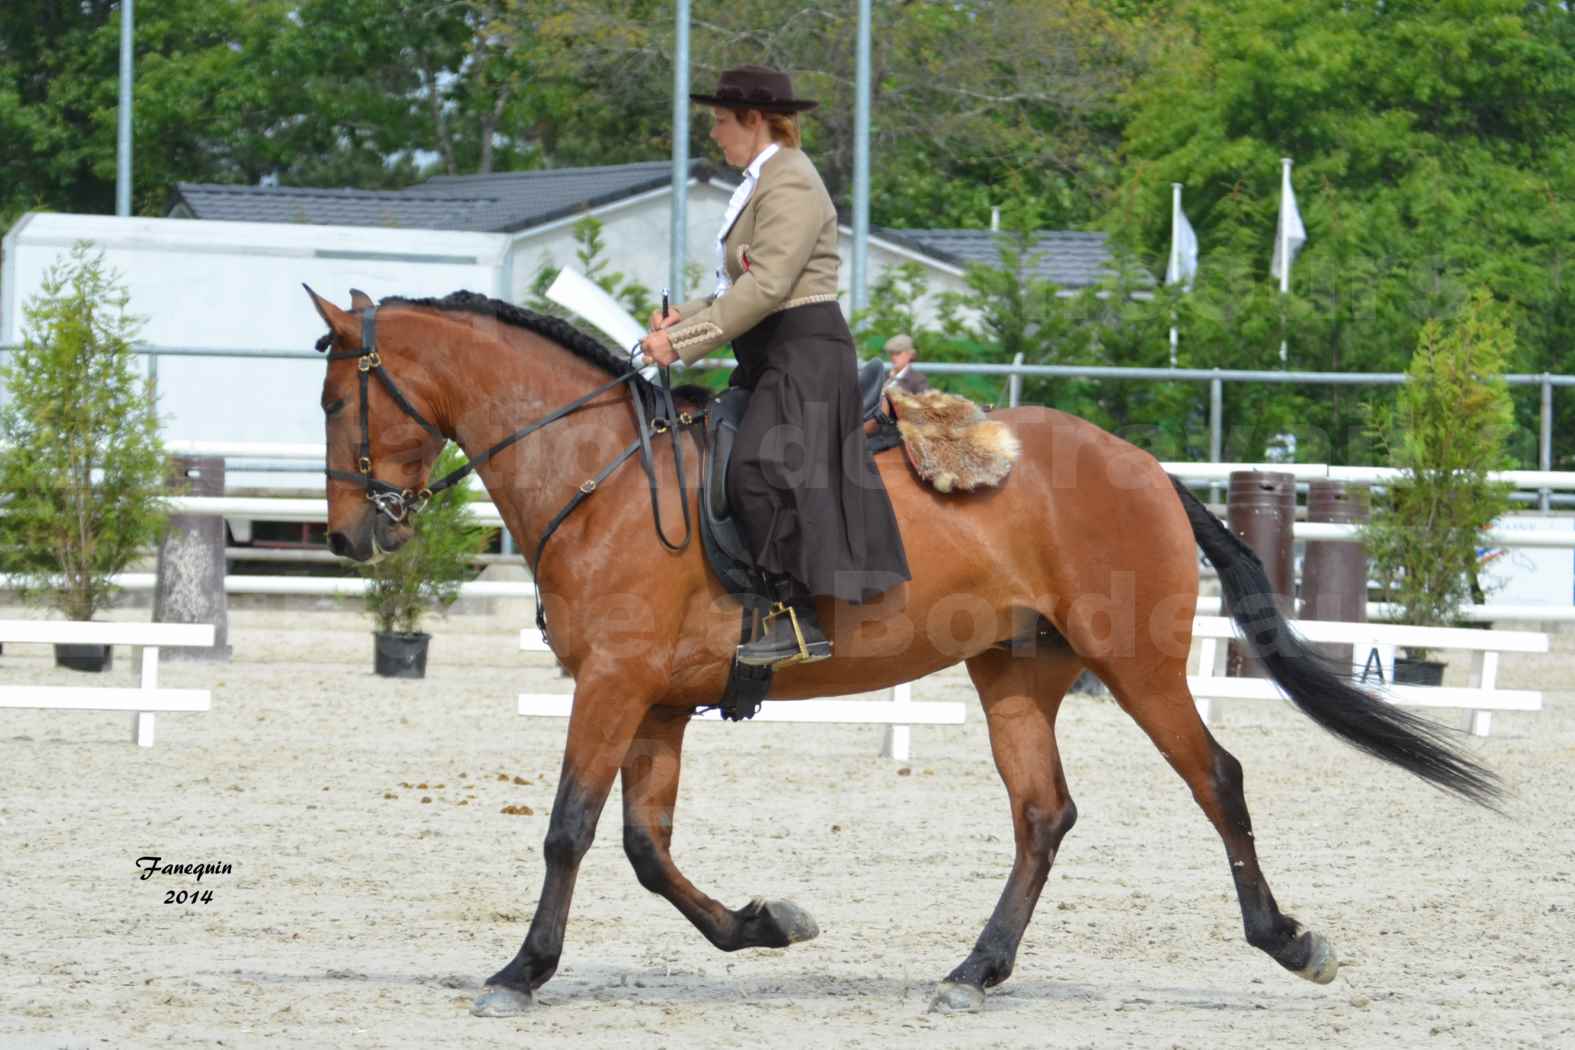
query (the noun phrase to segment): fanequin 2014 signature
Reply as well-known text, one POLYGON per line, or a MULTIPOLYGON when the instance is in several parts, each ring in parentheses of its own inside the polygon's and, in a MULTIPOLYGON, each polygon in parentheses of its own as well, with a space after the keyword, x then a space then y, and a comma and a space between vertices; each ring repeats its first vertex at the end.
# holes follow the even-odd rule
MULTIPOLYGON (((192 876, 199 883, 205 875, 232 875, 233 868, 229 862, 178 863, 164 863, 161 856, 144 856, 137 859, 136 866, 140 870, 139 881, 145 881, 156 875, 192 876)), ((189 903, 210 903, 213 898, 213 890, 182 890, 167 890, 164 903, 184 904, 189 903)))

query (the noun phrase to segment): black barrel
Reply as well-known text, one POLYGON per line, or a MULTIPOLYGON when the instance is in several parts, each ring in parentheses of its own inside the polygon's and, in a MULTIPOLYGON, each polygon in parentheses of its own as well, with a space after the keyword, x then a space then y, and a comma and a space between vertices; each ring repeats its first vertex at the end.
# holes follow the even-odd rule
MULTIPOLYGON (((1288 617, 1294 617, 1294 556, 1295 476, 1288 473, 1249 471, 1235 471, 1230 474, 1227 513, 1227 526, 1256 553, 1262 561, 1278 607, 1288 617)), ((1233 641, 1229 648, 1228 673, 1239 676, 1264 677, 1263 672, 1248 655, 1244 645, 1233 641)))
MULTIPOLYGON (((1300 617, 1305 620, 1366 622, 1368 569, 1368 559, 1364 544, 1348 541, 1307 541, 1302 576, 1300 617)), ((1370 512, 1370 490, 1365 486, 1347 486, 1344 482, 1321 480, 1310 483, 1308 502, 1308 521, 1315 522, 1362 524, 1368 520, 1370 512)), ((1318 647, 1332 659, 1349 666, 1352 656, 1352 646, 1325 642, 1318 647)))

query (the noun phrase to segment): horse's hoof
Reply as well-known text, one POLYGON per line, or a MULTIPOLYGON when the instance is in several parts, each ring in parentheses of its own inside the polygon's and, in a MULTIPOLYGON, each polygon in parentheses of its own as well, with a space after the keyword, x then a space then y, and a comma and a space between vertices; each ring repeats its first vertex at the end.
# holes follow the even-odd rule
POLYGON ((1317 984, 1327 984, 1333 981, 1339 970, 1339 960, 1325 936, 1307 930, 1304 935, 1309 939, 1309 956, 1307 964, 1295 972, 1300 976, 1317 984))
POLYGON ((502 1017, 519 1016, 529 1011, 534 1006, 534 1000, 530 991, 498 985, 488 985, 474 1001, 470 1011, 473 1016, 484 1017, 502 1017))
POLYGON ((972 985, 943 980, 938 986, 930 1002, 929 1012, 947 1013, 978 1012, 982 1010, 985 1002, 985 994, 983 989, 972 985))
POLYGON ((765 901, 761 907, 761 914, 780 931, 788 944, 799 943, 811 940, 817 937, 820 931, 816 922, 805 910, 790 902, 783 900, 765 901))

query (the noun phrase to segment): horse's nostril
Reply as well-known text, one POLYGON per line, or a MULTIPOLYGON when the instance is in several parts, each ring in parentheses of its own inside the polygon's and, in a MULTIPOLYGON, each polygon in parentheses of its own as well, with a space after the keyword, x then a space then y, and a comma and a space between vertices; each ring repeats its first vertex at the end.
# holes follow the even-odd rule
POLYGON ((331 532, 328 538, 329 545, 333 553, 340 557, 348 557, 351 545, 343 533, 337 532, 331 532))

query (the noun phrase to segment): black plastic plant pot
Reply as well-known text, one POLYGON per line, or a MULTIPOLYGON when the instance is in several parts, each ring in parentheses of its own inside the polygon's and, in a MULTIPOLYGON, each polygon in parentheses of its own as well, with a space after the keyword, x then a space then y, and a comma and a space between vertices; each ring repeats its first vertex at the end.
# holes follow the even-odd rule
POLYGON ((1427 660, 1416 660, 1404 658, 1396 658, 1394 664, 1394 684, 1404 684, 1428 686, 1441 686, 1445 667, 1444 662, 1427 660))
POLYGON ((113 650, 111 645, 96 643, 58 643, 54 645, 56 666, 84 672, 104 672, 111 669, 113 650))
POLYGON ((428 649, 431 636, 424 632, 408 633, 396 633, 374 632, 374 668, 377 675, 385 677, 421 679, 425 677, 428 649))

